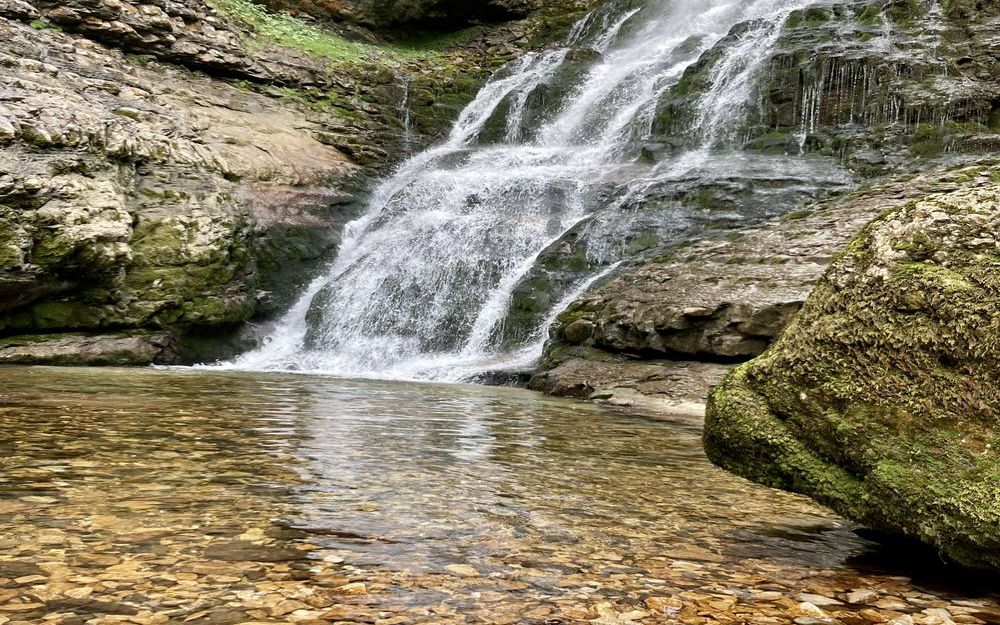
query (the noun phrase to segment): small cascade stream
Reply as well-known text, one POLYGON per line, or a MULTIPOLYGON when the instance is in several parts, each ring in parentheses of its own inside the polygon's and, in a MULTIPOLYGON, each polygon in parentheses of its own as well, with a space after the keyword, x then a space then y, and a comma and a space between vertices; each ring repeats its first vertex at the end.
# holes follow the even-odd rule
MULTIPOLYGON (((400 379, 462 380, 486 370, 529 365, 540 352, 548 324, 570 302, 632 254, 624 243, 630 231, 655 230, 666 238, 689 236, 703 227, 682 210, 643 218, 642 208, 678 185, 692 185, 762 166, 738 151, 734 130, 753 103, 755 79, 789 12, 808 4, 807 0, 650 0, 640 7, 618 8, 611 4, 579 20, 562 47, 526 55, 501 69, 462 112, 446 141, 412 157, 375 189, 366 213, 347 227, 339 255, 276 326, 262 346, 223 366, 237 369, 314 371, 349 376, 400 379), (652 165, 641 158, 643 143, 649 140, 659 101, 691 65, 739 24, 744 24, 735 44, 724 48, 711 84, 695 104, 691 149, 652 165), (511 317, 513 294, 536 274, 543 256, 565 245, 566 234, 583 231, 582 268, 549 279, 552 295, 548 308, 526 322, 511 317)), ((782 172, 803 165, 783 163, 782 172)))

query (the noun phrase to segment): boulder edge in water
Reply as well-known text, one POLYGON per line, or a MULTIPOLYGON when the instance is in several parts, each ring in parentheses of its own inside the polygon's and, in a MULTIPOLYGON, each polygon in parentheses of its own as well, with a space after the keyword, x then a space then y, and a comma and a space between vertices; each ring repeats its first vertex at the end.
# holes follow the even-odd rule
POLYGON ((1000 459, 997 455, 1000 406, 1000 167, 986 165, 944 175, 951 181, 935 193, 915 195, 870 223, 834 262, 789 327, 765 354, 735 369, 709 396, 704 438, 706 452, 717 465, 762 484, 806 494, 851 519, 874 528, 915 537, 939 549, 948 558, 972 567, 1000 569, 1000 459))

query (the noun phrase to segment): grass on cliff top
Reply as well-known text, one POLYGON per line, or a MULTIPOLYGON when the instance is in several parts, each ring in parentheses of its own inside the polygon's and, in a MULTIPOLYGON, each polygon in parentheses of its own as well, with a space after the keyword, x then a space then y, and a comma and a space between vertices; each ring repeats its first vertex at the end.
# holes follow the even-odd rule
POLYGON ((352 41, 324 31, 290 14, 270 12, 264 7, 249 0, 209 0, 210 4, 223 15, 243 23, 252 29, 260 43, 271 43, 299 50, 334 61, 343 62, 360 62, 390 59, 424 59, 433 58, 439 54, 439 50, 447 45, 436 41, 422 41, 412 46, 388 44, 376 45, 352 41))

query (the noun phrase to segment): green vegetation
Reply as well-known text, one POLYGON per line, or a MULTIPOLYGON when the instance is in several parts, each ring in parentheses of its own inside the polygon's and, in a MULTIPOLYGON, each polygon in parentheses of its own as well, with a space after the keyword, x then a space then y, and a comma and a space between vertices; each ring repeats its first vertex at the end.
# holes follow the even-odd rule
POLYGON ((40 19, 36 19, 29 22, 29 26, 37 30, 50 30, 60 32, 63 30, 58 26, 43 18, 40 19))
POLYGON ((308 24, 289 14, 273 13, 249 0, 209 0, 210 4, 221 13, 244 24, 253 30, 257 39, 246 43, 259 45, 269 43, 289 47, 337 62, 368 62, 395 58, 399 60, 418 58, 430 58, 436 55, 440 49, 471 35, 466 30, 443 37, 433 38, 427 37, 402 44, 375 45, 351 41, 308 24))
POLYGON ((857 18, 859 23, 871 25, 877 23, 882 13, 882 8, 876 5, 869 5, 857 18))
POLYGON ((404 37, 395 38, 393 43, 387 46, 392 50, 397 51, 405 55, 408 54, 427 57, 430 53, 448 50, 466 43, 486 30, 483 26, 471 26, 463 29, 447 32, 419 32, 408 34, 404 37))

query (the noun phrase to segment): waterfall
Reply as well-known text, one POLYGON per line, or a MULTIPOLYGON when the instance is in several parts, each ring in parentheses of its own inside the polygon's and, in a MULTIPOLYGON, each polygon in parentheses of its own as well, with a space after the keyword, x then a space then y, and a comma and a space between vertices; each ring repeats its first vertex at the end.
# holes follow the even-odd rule
MULTIPOLYGON (((741 112, 752 104, 754 79, 789 12, 807 4, 806 0, 650 0, 638 8, 608 6, 581 19, 561 48, 526 55, 498 71, 463 111, 446 141, 410 158, 376 188, 365 215, 348 226, 337 258, 276 326, 276 331, 258 348, 225 365, 233 368, 315 371, 348 376, 411 379, 460 380, 491 368, 530 363, 540 352, 547 324, 565 305, 625 257, 613 246, 595 244, 588 252, 588 271, 562 281, 550 310, 513 345, 502 339, 513 291, 532 272, 541 253, 559 245, 568 231, 585 226, 612 232, 630 217, 623 206, 641 204, 651 191, 711 170, 741 112), (701 147, 656 166, 642 165, 638 149, 648 137, 658 102, 688 68, 740 23, 748 23, 735 45, 725 48, 712 84, 697 104, 696 122, 690 132, 701 147), (595 214, 620 216, 595 222, 595 214)), ((715 176, 734 161, 718 161, 715 176)))

